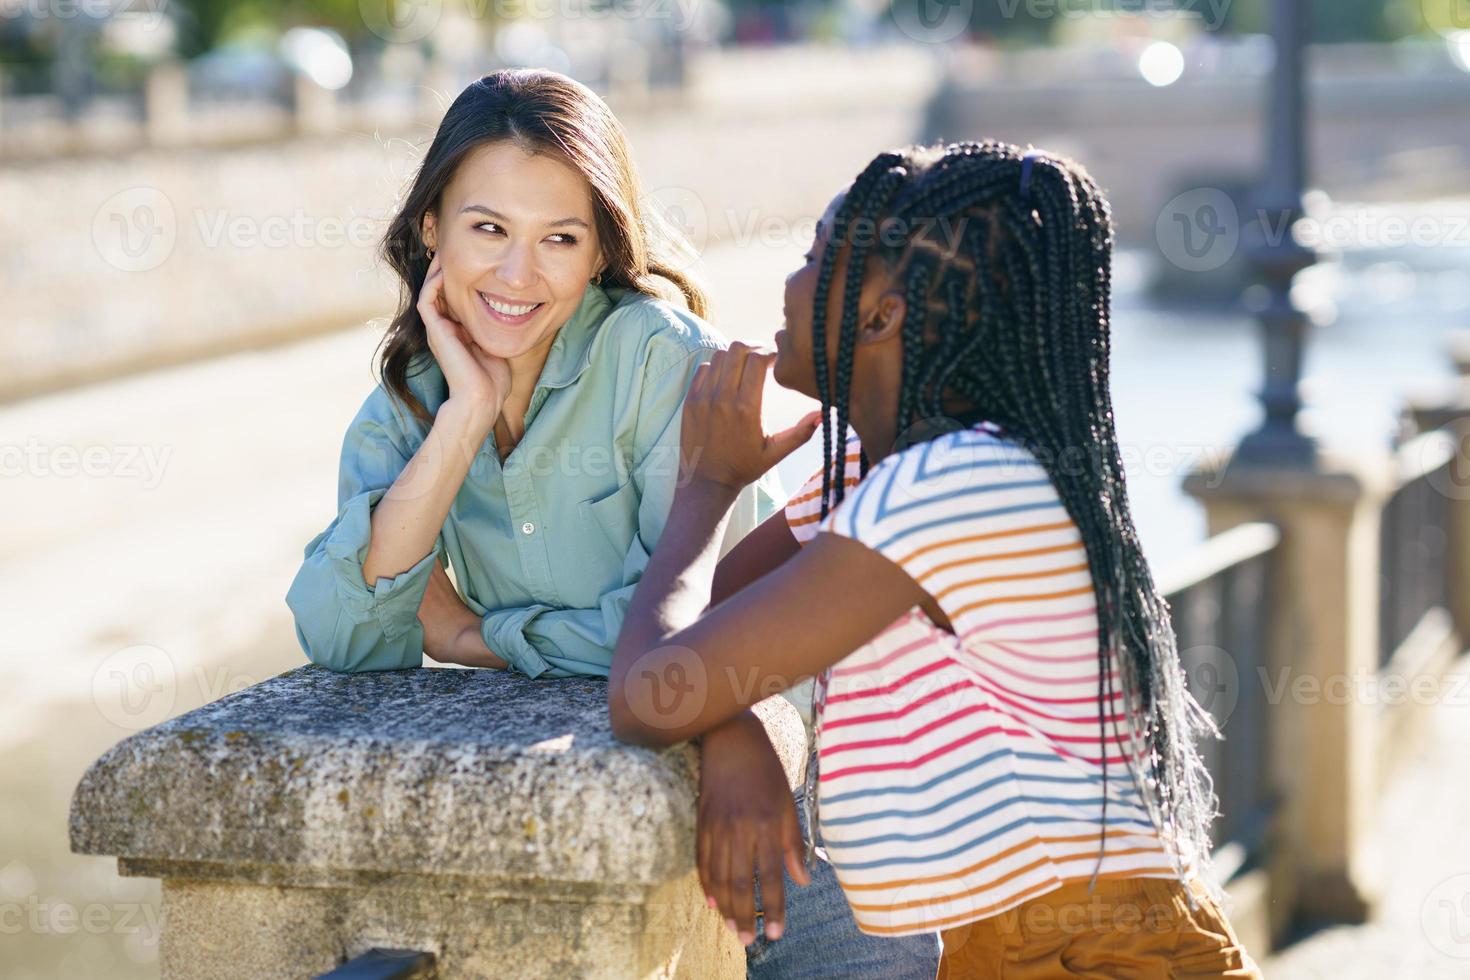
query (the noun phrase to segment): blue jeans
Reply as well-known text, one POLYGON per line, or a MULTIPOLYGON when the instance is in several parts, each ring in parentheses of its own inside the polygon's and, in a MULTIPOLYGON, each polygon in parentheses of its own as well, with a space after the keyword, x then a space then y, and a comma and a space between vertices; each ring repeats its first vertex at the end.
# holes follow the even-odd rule
MULTIPOLYGON (((811 870, 811 885, 798 887, 785 872, 786 919, 782 938, 773 942, 764 938, 759 881, 756 885, 757 917, 755 942, 747 948, 747 980, 816 980, 820 978, 841 978, 845 980, 935 980, 941 948, 938 933, 898 937, 878 937, 860 932, 832 867, 819 857, 811 870)), ((810 833, 800 795, 796 804, 804 835, 810 833)))

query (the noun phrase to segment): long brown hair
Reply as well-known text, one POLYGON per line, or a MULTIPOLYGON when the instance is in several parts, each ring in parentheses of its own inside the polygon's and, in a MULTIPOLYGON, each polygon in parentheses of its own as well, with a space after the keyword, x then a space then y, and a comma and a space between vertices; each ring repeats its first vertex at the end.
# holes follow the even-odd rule
POLYGON ((379 347, 379 372, 386 389, 428 427, 434 419, 407 385, 414 360, 431 356, 424 325, 415 305, 430 262, 421 237, 423 217, 438 207, 441 194, 467 155, 484 145, 508 139, 529 153, 553 155, 580 173, 590 185, 596 225, 606 265, 600 281, 603 286, 628 288, 659 298, 671 298, 664 283, 673 285, 696 316, 707 316, 706 293, 678 266, 691 249, 643 199, 622 126, 596 93, 568 77, 549 71, 518 69, 488 73, 469 85, 449 107, 400 209, 390 223, 381 246, 381 255, 401 280, 399 307, 379 347))

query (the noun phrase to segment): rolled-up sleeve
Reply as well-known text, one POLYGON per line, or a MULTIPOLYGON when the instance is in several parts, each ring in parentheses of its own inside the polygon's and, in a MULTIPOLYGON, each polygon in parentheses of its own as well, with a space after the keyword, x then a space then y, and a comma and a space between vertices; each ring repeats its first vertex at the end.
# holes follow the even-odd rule
POLYGON ((363 566, 371 536, 371 513, 412 457, 387 394, 380 388, 366 401, 344 438, 339 469, 338 513, 329 526, 306 545, 303 562, 285 597, 293 614, 298 640, 310 661, 343 673, 417 667, 423 663, 423 628, 417 617, 435 561, 443 561, 442 535, 429 554, 396 576, 378 578, 370 588, 363 578, 363 566))
MULTIPOLYGON (((634 444, 640 453, 631 475, 640 495, 636 533, 624 558, 622 583, 602 594, 595 609, 561 609, 544 605, 489 611, 483 616, 482 635, 488 647, 519 671, 531 677, 608 676, 612 654, 630 601, 667 521, 677 483, 683 399, 697 367, 713 355, 712 348, 690 352, 681 360, 651 373, 644 386, 634 444)), ((734 505, 721 546, 721 556, 785 503, 774 469, 742 491, 734 505)))

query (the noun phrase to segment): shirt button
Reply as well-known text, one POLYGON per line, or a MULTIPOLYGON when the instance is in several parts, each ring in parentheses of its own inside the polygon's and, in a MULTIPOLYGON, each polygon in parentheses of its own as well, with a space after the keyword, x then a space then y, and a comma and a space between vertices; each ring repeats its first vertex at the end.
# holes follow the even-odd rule
POLYGON ((535 530, 535 525, 531 522, 526 522, 521 525, 522 534, 531 535, 535 530))

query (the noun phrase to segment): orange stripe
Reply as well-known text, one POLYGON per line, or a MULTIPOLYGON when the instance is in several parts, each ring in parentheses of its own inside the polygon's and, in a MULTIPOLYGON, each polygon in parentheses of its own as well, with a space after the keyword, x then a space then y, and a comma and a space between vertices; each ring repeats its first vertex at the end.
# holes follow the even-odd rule
POLYGON ((975 602, 959 608, 950 616, 951 620, 962 614, 985 606, 1010 602, 1019 602, 1042 601, 1050 599, 1063 598, 1085 594, 1090 594, 1094 591, 1091 585, 1059 592, 1028 595, 999 597, 975 602))
POLYGON ((1090 567, 1084 562, 1077 565, 1035 572, 1017 573, 1011 575, 980 578, 955 583, 933 594, 937 602, 959 589, 986 584, 1038 579, 1084 571, 1090 567))
POLYGON ((1040 532, 1073 528, 1073 523, 1069 520, 1050 524, 1029 526, 1024 528, 1016 528, 935 542, 920 548, 896 562, 902 565, 932 550, 969 543, 1040 532))
MULTIPOLYGON (((946 895, 932 899, 923 899, 892 905, 850 905, 854 911, 893 912, 931 905, 938 901, 949 901, 967 898, 993 889, 1039 866, 1049 863, 1064 863, 1087 857, 1095 857, 1095 852, 1083 852, 1056 858, 1042 857, 1028 865, 1014 870, 999 878, 965 891, 946 895)), ((1109 856, 1127 856, 1142 853, 1164 853, 1162 847, 1137 847, 1118 851, 1108 852, 1109 856)))
MULTIPOLYGON (((790 508, 806 502, 819 499, 822 492, 820 488, 815 490, 801 496, 793 498, 787 502, 786 508, 790 508)), ((861 480, 858 478, 848 477, 844 479, 844 487, 852 487, 858 485, 861 480)))
MULTIPOLYGON (((1034 837, 1016 844, 1006 850, 990 856, 970 866, 955 872, 887 882, 854 884, 842 883, 843 891, 857 891, 896 888, 935 883, 954 878, 964 877, 1036 844, 1063 844, 1098 840, 1100 835, 1091 833, 1075 835, 1046 837, 1034 837)), ((1103 837, 1110 838, 1143 836, 1133 832, 1119 830, 1105 833, 1103 837)))
MULTIPOLYGON (((1043 890, 1049 891, 1061 886, 1091 880, 1093 875, 1080 875, 1074 877, 1044 882, 992 905, 943 919, 929 920, 897 926, 882 926, 864 922, 860 924, 864 932, 875 934, 886 934, 912 932, 917 928, 932 929, 976 920, 997 912, 1014 903, 1015 899, 1029 897, 1043 890)), ((1174 869, 1167 867, 1156 867, 1097 874, 1098 880, 1108 880, 1165 875, 1172 877, 1176 874, 1174 869)))
POLYGON ((980 561, 996 561, 1023 558, 1076 550, 1085 550, 1081 542, 1048 547, 989 555, 972 556, 939 564, 916 576, 916 581, 921 582, 933 575, 945 570, 962 565, 980 561))

